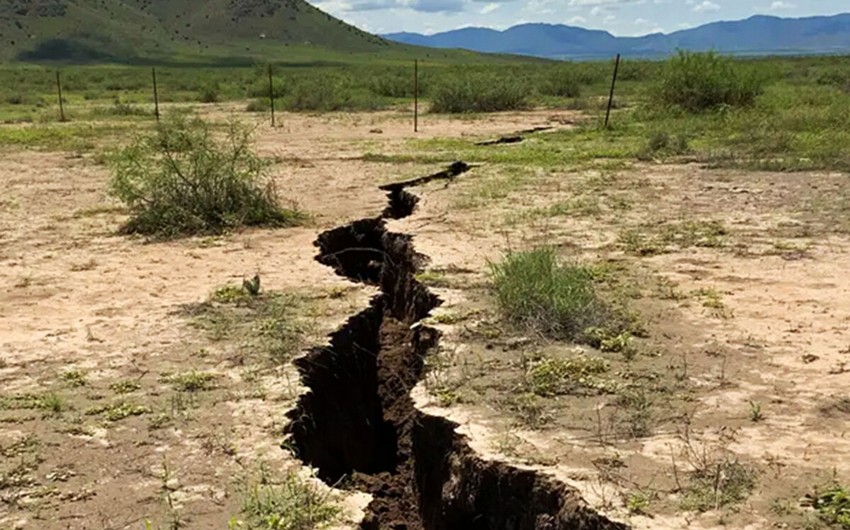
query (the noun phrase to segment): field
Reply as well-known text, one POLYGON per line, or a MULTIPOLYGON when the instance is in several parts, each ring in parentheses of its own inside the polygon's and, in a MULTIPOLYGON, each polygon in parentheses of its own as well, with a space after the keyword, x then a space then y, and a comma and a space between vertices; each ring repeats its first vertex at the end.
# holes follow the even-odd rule
POLYGON ((376 528, 572 528, 699 529, 850 528, 850 340, 850 280, 845 276, 850 242, 850 57, 737 60, 685 56, 666 62, 623 61, 608 129, 603 124, 613 63, 420 63, 419 132, 413 132, 412 63, 274 65, 275 127, 270 126, 268 67, 157 67, 162 129, 156 129, 149 66, 68 66, 61 68, 65 121, 60 120, 54 70, 30 65, 0 65, 0 434, 0 529, 253 529, 376 528), (207 226, 169 213, 133 224, 148 198, 129 203, 135 168, 145 175, 145 145, 174 160, 181 180, 227 167, 248 175, 260 159, 220 159, 205 139, 233 134, 235 123, 251 128, 250 150, 269 162, 261 167, 287 216, 269 228, 257 210, 207 226), (185 139, 174 119, 190 129, 190 148, 173 146, 161 130, 185 139))

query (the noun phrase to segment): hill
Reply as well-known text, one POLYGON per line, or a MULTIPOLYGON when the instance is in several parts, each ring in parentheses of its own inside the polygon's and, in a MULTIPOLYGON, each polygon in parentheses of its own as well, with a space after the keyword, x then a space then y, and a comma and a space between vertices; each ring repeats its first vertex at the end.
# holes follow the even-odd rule
POLYGON ((179 54, 188 57, 223 58, 274 51, 281 56, 281 46, 308 47, 345 53, 370 52, 403 47, 360 30, 333 17, 302 0, 107 0, 1 0, 0 8, 0 61, 21 60, 27 61, 54 60, 81 62, 110 61, 130 62, 179 54))
POLYGON ((640 57, 655 57, 668 55, 679 48, 697 51, 714 50, 725 53, 755 55, 778 54, 814 54, 850 52, 850 13, 832 16, 786 19, 769 16, 756 16, 740 21, 718 22, 669 34, 654 34, 641 37, 616 37, 608 32, 563 25, 539 24, 522 24, 500 31, 484 28, 465 28, 427 36, 414 33, 398 33, 382 35, 387 39, 399 42, 439 48, 458 48, 477 51, 528 55, 552 58, 593 58, 606 57, 616 53, 640 57))

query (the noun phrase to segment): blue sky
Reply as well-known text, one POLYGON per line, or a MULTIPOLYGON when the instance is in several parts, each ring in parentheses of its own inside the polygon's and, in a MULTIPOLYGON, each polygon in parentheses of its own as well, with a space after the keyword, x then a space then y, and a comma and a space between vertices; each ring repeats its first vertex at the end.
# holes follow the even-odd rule
POLYGON ((337 17, 373 33, 385 33, 401 31, 432 33, 468 26, 481 26, 502 29, 525 22, 558 23, 607 30, 616 35, 641 35, 659 31, 667 33, 719 20, 733 20, 745 18, 755 14, 767 14, 786 17, 796 17, 850 12, 850 0, 324 0, 312 2, 318 7, 337 17))

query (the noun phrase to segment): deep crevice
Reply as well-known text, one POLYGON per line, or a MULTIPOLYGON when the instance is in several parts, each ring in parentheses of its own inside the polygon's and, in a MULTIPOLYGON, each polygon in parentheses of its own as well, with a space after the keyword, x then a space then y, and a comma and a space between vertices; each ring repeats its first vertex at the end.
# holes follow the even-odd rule
POLYGON ((439 342, 439 332, 420 323, 441 301, 414 277, 424 257, 415 253, 410 235, 388 232, 384 219, 399 219, 413 214, 419 198, 404 189, 436 179, 452 179, 470 168, 459 161, 441 173, 380 188, 388 192, 388 208, 380 215, 322 233, 315 244, 321 249, 317 260, 350 279, 381 287, 368 309, 353 317, 330 337, 329 345, 314 349, 295 363, 309 391, 301 397, 296 408, 289 413, 289 445, 303 462, 318 469, 318 476, 328 484, 339 484, 372 494, 373 499, 361 524, 362 529, 425 530, 497 529, 514 530, 625 529, 587 508, 574 490, 540 474, 484 460, 475 455, 452 422, 417 411, 409 393, 423 376, 425 355, 439 342))

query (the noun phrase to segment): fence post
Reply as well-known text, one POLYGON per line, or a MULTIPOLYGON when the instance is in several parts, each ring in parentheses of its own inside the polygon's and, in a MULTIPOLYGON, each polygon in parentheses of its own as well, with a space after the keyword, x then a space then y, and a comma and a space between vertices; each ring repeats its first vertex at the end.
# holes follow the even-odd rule
POLYGON ((269 88, 269 96, 271 111, 271 124, 274 129, 275 126, 275 105, 274 94, 273 81, 272 66, 270 63, 268 66, 269 88))
POLYGON ((414 132, 418 132, 418 94, 419 90, 418 67, 418 59, 415 59, 414 62, 414 132))
POLYGON ((64 107, 62 91, 60 75, 59 69, 56 72, 56 81, 57 85, 58 97, 60 112, 60 121, 65 123, 66 119, 64 111, 64 107))
POLYGON ((153 92, 155 107, 155 117, 158 124, 160 120, 160 116, 158 100, 158 91, 156 71, 154 66, 152 69, 153 92))
POLYGON ((618 72, 620 61, 620 54, 618 53, 616 57, 614 70, 608 103, 606 114, 605 123, 605 128, 607 129, 609 125, 609 120, 612 107, 615 88, 618 72))

